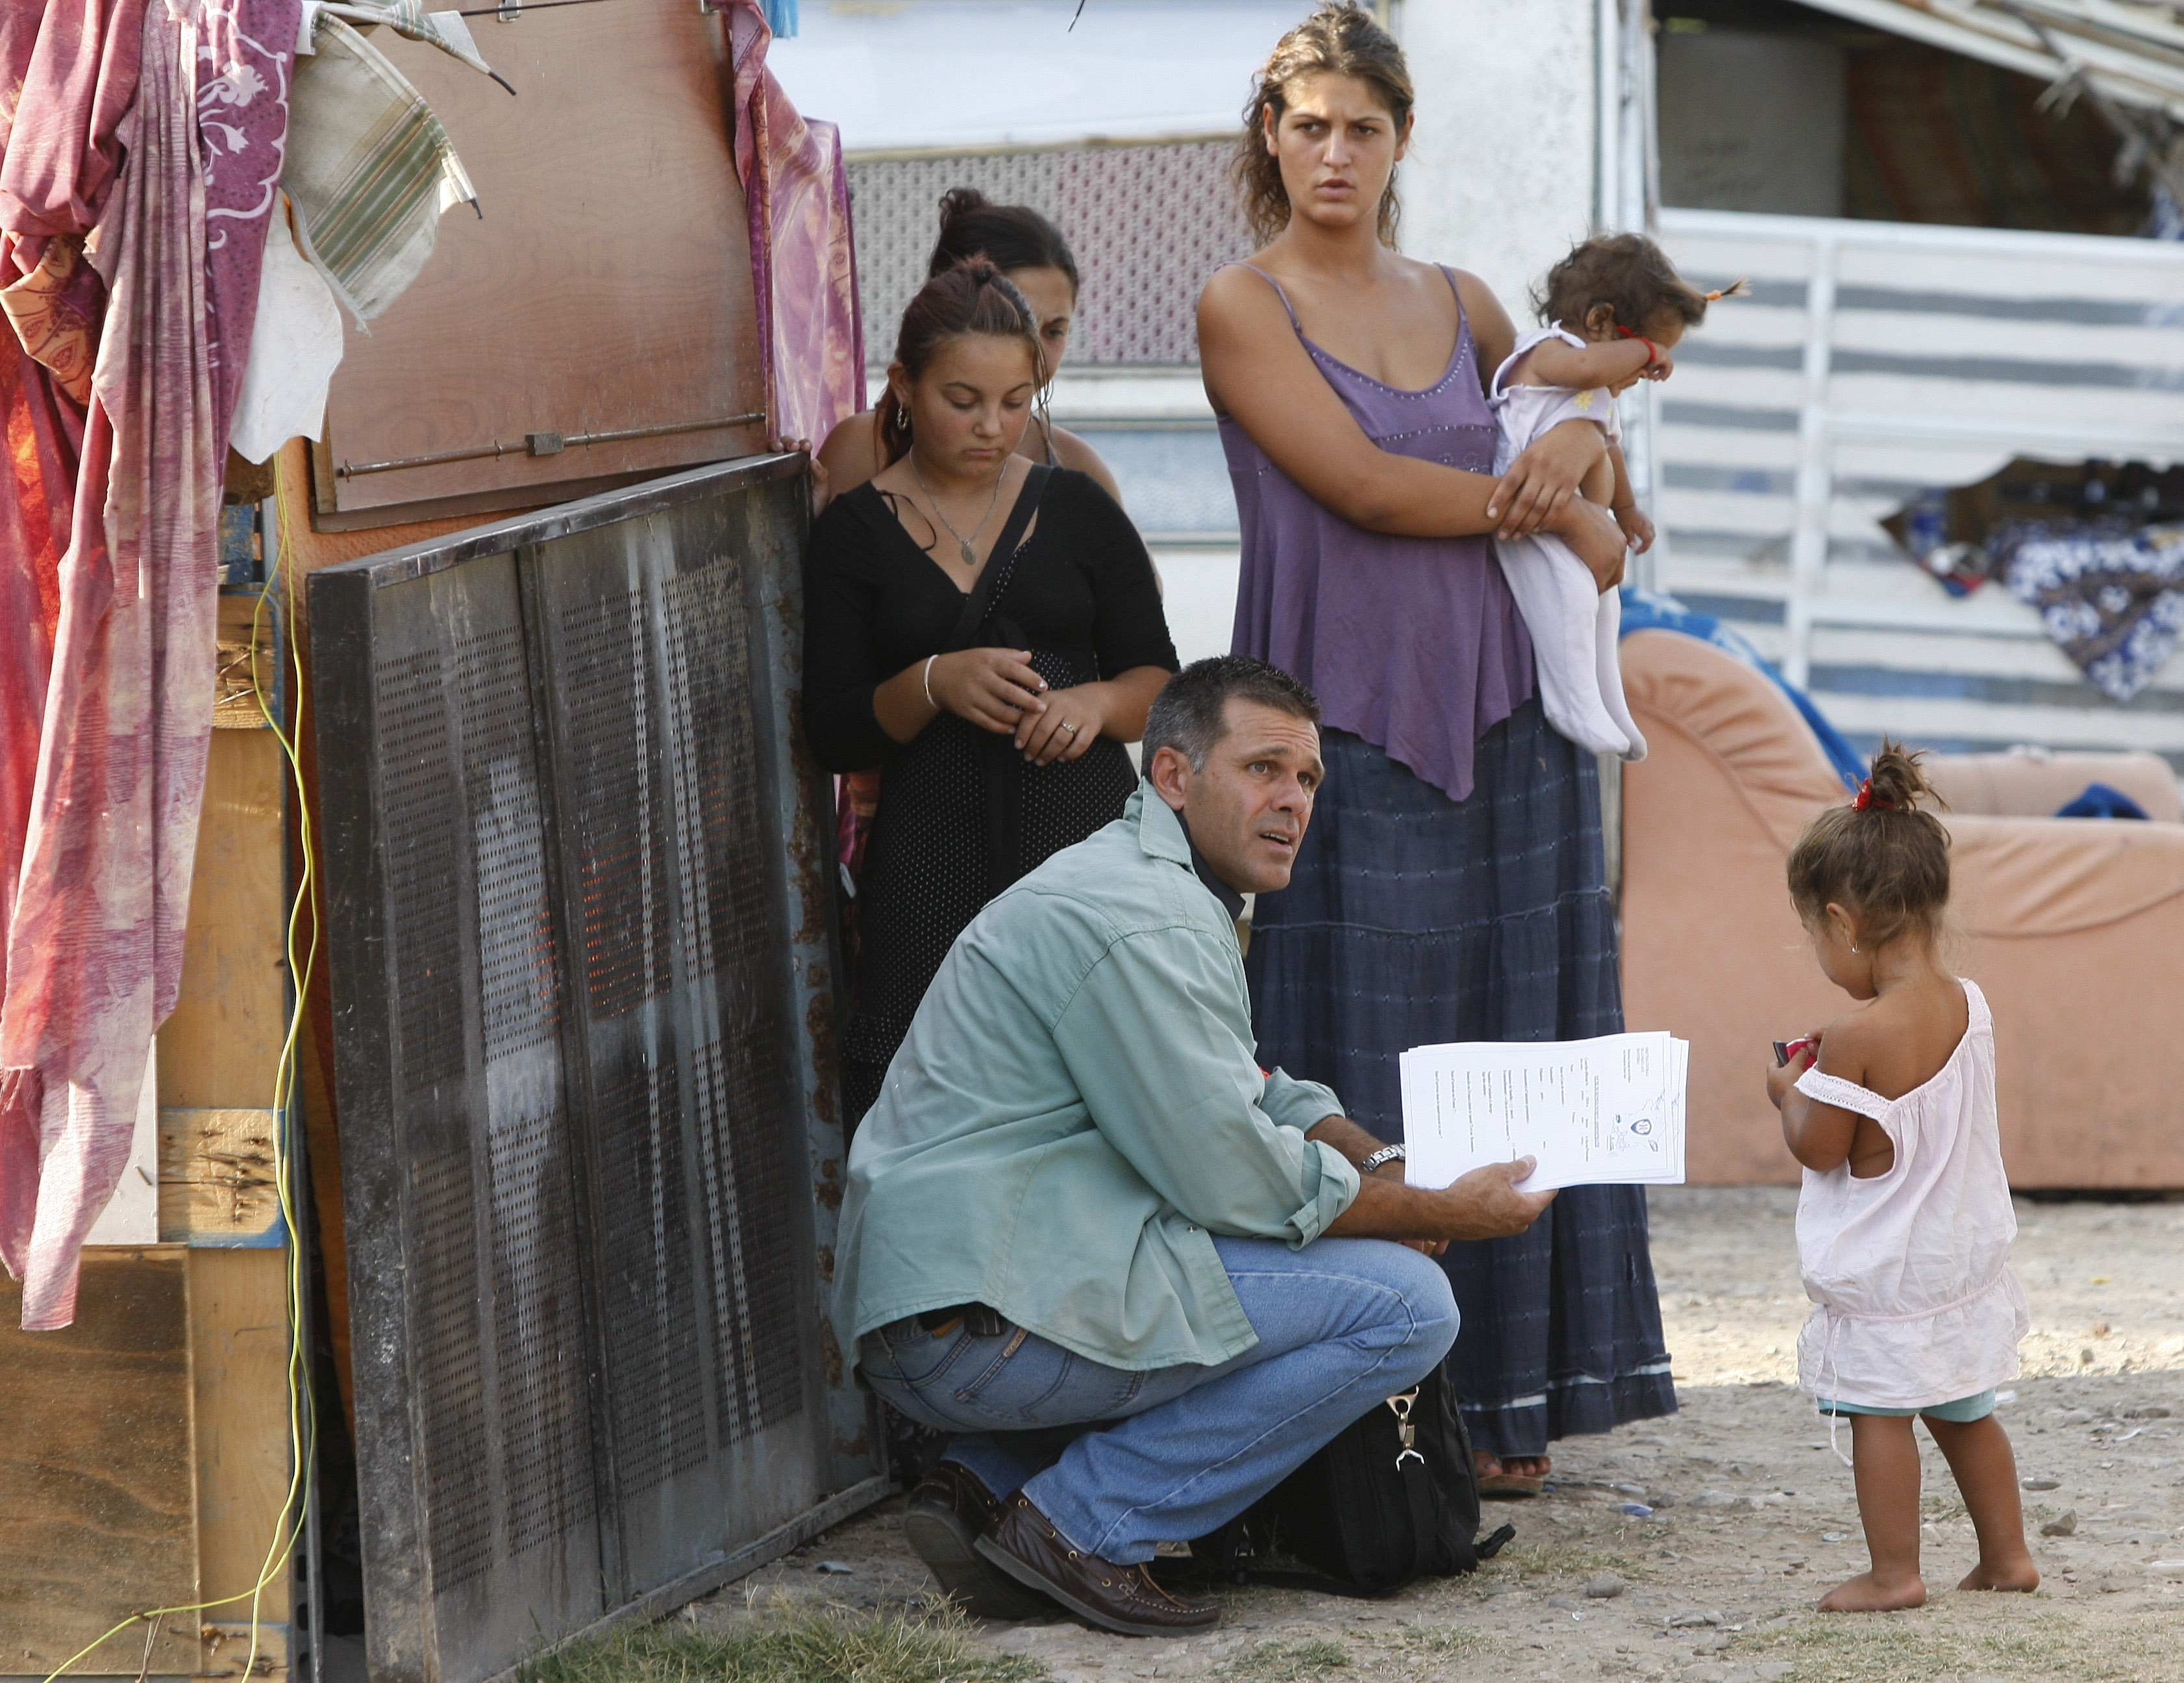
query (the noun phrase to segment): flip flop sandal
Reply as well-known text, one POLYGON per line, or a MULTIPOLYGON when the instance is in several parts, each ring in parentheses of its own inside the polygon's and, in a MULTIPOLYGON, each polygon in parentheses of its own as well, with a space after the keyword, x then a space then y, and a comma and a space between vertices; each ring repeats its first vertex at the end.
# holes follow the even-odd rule
MULTIPOLYGON (((1542 1494, 1547 1474, 1518 1474, 1502 1470, 1490 1474, 1479 1474, 1478 1484, 1482 1499, 1503 1501, 1535 1498, 1542 1494)), ((1500 1468, 1502 1464, 1497 1457, 1495 1463, 1500 1468)))

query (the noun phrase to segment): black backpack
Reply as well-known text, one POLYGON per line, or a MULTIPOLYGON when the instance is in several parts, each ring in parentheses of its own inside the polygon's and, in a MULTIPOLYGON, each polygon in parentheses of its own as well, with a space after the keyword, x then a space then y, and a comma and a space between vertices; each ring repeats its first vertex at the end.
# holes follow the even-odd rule
POLYGON ((1421 1576, 1451 1576, 1474 1571, 1515 1535, 1507 1524, 1481 1541, 1481 1505, 1469 1436, 1444 1368, 1438 1367, 1412 1390, 1391 1397, 1345 1429, 1243 1515, 1191 1546, 1194 1559, 1213 1577, 1370 1597, 1387 1595, 1421 1576), (1301 1564, 1303 1571, 1275 1564, 1284 1558, 1301 1564))

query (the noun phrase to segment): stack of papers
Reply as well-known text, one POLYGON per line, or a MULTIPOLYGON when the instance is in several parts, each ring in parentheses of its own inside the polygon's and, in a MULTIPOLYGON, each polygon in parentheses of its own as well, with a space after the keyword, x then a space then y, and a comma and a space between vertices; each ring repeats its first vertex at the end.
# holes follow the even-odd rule
POLYGON ((1538 1167, 1521 1185, 1527 1191, 1591 1184, 1681 1183, 1685 1177, 1685 1092, 1689 1045, 1663 1031, 1555 1043, 1462 1043, 1415 1048, 1400 1058, 1408 1184, 1444 1187, 1477 1167, 1531 1156, 1538 1167))

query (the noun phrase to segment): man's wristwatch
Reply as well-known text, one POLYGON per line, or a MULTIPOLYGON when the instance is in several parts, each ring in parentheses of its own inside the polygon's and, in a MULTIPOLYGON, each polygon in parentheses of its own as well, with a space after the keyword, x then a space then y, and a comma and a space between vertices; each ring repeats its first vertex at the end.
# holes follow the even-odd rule
POLYGON ((1396 1144, 1384 1146, 1367 1156, 1358 1166, 1360 1173, 1371 1173, 1384 1165, 1392 1162, 1400 1162, 1407 1161, 1405 1145, 1396 1144))

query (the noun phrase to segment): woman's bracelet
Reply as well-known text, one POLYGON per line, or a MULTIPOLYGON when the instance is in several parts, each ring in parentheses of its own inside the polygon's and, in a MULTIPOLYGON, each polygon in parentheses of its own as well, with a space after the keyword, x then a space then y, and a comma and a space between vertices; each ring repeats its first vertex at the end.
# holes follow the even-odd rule
POLYGON ((938 657, 937 654, 929 657, 922 668, 922 684, 925 699, 928 705, 936 714, 941 710, 933 694, 930 686, 930 676, 933 665, 938 657))

